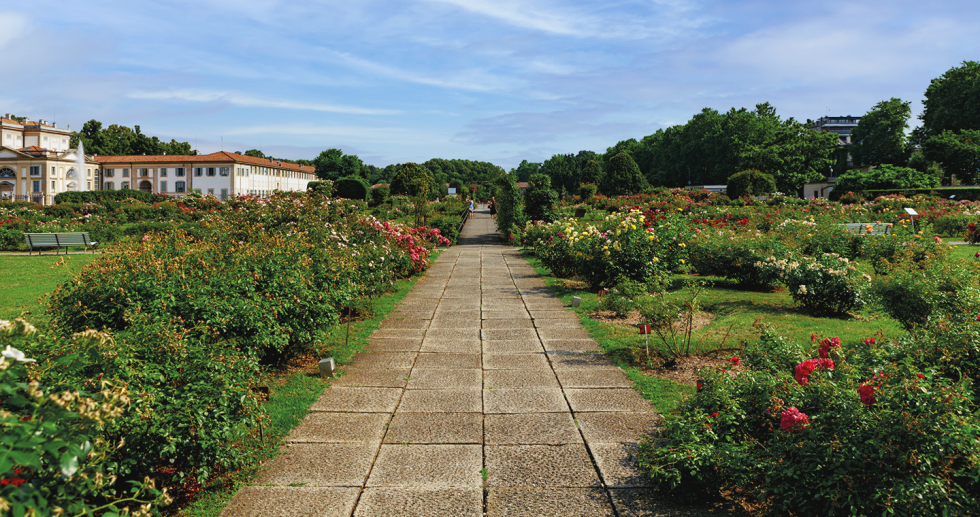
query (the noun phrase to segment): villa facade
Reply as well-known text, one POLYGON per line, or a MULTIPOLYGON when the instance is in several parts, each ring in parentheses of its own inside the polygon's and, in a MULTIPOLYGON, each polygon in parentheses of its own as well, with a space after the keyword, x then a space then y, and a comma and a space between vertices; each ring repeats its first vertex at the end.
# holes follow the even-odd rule
POLYGON ((316 180, 314 167, 265 158, 258 158, 230 152, 218 152, 204 155, 164 155, 98 156, 94 158, 100 166, 101 178, 99 189, 110 190, 129 188, 146 192, 180 197, 193 190, 205 195, 211 195, 223 200, 231 197, 249 195, 264 197, 275 191, 306 191, 308 182, 316 180))

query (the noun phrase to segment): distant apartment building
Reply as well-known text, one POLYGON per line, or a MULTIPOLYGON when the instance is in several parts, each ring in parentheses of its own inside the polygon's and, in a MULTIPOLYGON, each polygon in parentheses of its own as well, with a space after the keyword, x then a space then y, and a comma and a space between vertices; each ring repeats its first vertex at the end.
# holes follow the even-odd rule
POLYGON ((822 117, 814 122, 814 129, 818 132, 832 132, 838 134, 841 145, 847 145, 851 144, 851 133, 858 124, 861 117, 849 116, 834 116, 822 117))
POLYGON ((98 156, 94 159, 99 163, 101 172, 100 189, 111 190, 129 188, 146 192, 180 197, 194 189, 204 196, 211 195, 222 200, 232 197, 247 195, 265 197, 276 191, 306 191, 308 182, 316 180, 314 168, 268 158, 258 158, 230 152, 218 152, 204 155, 158 155, 98 156))
POLYGON ((84 171, 78 169, 75 151, 69 147, 71 133, 68 128, 58 128, 56 124, 45 121, 17 121, 8 114, 0 119, 0 201, 20 200, 31 201, 40 204, 52 204, 55 194, 67 191, 97 189, 99 164, 90 158, 85 159, 84 171))

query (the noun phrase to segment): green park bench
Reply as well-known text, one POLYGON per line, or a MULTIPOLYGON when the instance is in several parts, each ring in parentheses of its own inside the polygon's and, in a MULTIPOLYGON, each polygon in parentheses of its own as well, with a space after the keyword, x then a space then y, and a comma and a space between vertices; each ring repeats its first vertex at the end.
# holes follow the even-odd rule
POLYGON ((879 235, 888 235, 892 229, 893 223, 847 223, 842 225, 847 232, 862 235, 874 236, 879 235))
POLYGON ((98 243, 91 241, 88 232, 81 232, 79 233, 24 233, 25 238, 27 243, 30 248, 29 253, 30 255, 36 247, 40 256, 40 248, 56 248, 56 255, 61 248, 78 247, 82 247, 86 249, 92 248, 94 250, 98 243))

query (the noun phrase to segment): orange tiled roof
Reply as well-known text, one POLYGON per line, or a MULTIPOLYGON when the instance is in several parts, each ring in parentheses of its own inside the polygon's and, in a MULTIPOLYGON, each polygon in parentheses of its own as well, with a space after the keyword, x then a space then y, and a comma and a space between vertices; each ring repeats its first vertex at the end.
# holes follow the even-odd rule
POLYGON ((179 163, 183 162, 204 163, 225 163, 229 162, 244 163, 261 166, 274 167, 290 170, 313 173, 316 168, 309 166, 304 166, 284 161, 271 161, 266 158, 260 158, 227 152, 218 152, 204 155, 134 155, 112 156, 98 156, 94 158, 100 163, 179 163))

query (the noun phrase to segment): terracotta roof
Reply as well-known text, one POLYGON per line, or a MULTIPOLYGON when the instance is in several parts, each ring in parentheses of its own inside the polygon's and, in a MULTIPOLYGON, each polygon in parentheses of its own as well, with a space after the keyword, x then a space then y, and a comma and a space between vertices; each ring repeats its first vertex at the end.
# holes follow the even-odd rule
POLYGON ((179 163, 183 162, 204 163, 225 163, 229 162, 242 163, 268 167, 275 167, 290 170, 313 173, 316 168, 309 166, 304 166, 284 161, 271 161, 266 158, 260 158, 227 152, 218 152, 204 155, 133 155, 111 156, 98 156, 94 158, 100 163, 179 163))
POLYGON ((11 119, 0 117, 0 122, 10 124, 23 125, 23 123, 13 119, 11 119))
POLYGON ((28 146, 30 147, 26 147, 19 149, 19 151, 24 152, 45 152, 50 151, 50 150, 36 146, 28 146))

